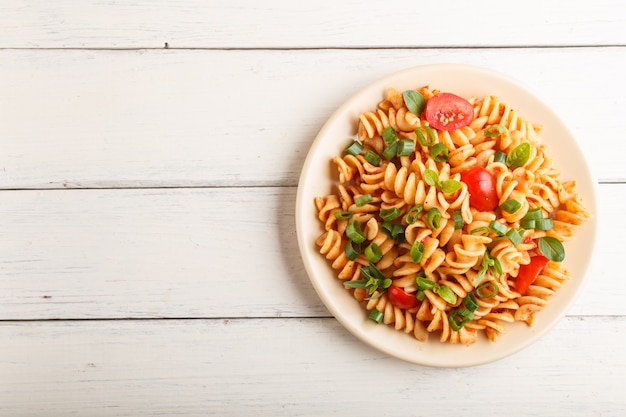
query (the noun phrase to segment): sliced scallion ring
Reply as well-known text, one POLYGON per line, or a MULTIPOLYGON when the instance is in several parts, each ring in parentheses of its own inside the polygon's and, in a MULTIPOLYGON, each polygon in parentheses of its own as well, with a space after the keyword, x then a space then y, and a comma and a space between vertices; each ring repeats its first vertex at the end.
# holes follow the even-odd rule
POLYGON ((500 136, 504 133, 506 132, 506 128, 503 125, 499 124, 494 124, 484 129, 483 132, 484 136, 487 137, 491 138, 500 136))
POLYGON ((369 163, 374 166, 379 166, 381 161, 381 159, 376 153, 371 150, 367 150, 364 155, 364 157, 368 163, 369 163))
POLYGON ((447 147, 442 143, 437 143, 431 147, 430 154, 431 158, 437 162, 447 162, 449 158, 449 151, 447 147))
POLYGON ((516 200, 512 199, 509 199, 500 205, 500 208, 504 211, 510 214, 513 214, 517 212, 521 207, 521 203, 516 200))
POLYGON ((379 246, 374 242, 372 242, 366 248, 364 252, 365 255, 367 259, 371 262, 375 263, 381 260, 383 256, 383 254, 379 246))
POLYGON ((464 225, 464 221, 463 219, 461 210, 454 210, 453 214, 454 222, 454 226, 456 230, 462 229, 464 225))
POLYGON ((514 246, 518 246, 522 241, 522 237, 519 232, 516 229, 512 228, 506 232, 505 236, 510 240, 513 245, 514 246))
POLYGON ((412 259, 415 263, 419 263, 422 259, 425 251, 425 246, 420 241, 416 240, 415 240, 411 247, 410 251, 410 255, 412 259))
POLYGON ((334 215, 337 220, 349 220, 353 215, 354 214, 350 211, 336 211, 335 210, 334 215))
POLYGON ((389 161, 394 158, 397 154, 398 144, 398 142, 395 142, 384 148, 382 153, 384 158, 389 161))
POLYGON ((423 205, 419 204, 414 206, 410 209, 409 210, 405 216, 405 222, 408 224, 414 224, 417 220, 420 214, 423 209, 423 205))
POLYGON ((384 314, 380 311, 376 309, 373 309, 369 314, 369 318, 378 324, 382 323, 384 316, 384 314))
POLYGON ((358 221, 354 220, 348 224, 346 228, 345 233, 349 240, 353 242, 358 244, 363 243, 366 239, 366 237, 362 231, 358 222, 358 221))
POLYGON ((360 142, 356 141, 354 141, 343 151, 346 153, 355 156, 360 154, 363 150, 363 146, 360 142))
POLYGON ((442 214, 435 206, 428 211, 427 216, 427 222, 431 229, 436 229, 440 227, 440 221, 442 217, 442 214))
POLYGON ((397 133, 395 130, 392 126, 388 126, 382 131, 382 135, 381 135, 386 144, 389 146, 396 142, 397 138, 397 133))
POLYGON ((391 208, 381 210, 380 212, 380 216, 383 221, 391 221, 395 219, 401 215, 401 212, 399 208, 395 207, 391 207, 391 208))
POLYGON ((407 139, 403 139, 399 141, 398 140, 397 151, 397 156, 410 156, 413 152, 415 148, 415 143, 413 140, 407 139))
POLYGON ((535 229, 538 230, 545 231, 552 230, 554 227, 554 223, 552 218, 542 218, 544 219, 536 220, 535 223, 535 229))
POLYGON ((475 297, 472 293, 469 293, 463 300, 464 305, 469 311, 473 312, 477 310, 479 306, 475 297))
POLYGON ((504 236, 507 230, 507 229, 506 225, 494 220, 492 220, 489 225, 489 228, 493 231, 499 236, 504 236))
POLYGON ((353 261, 357 259, 361 252, 360 247, 360 245, 354 245, 352 241, 348 240, 346 243, 344 250, 347 257, 350 261, 353 261))
POLYGON ((500 151, 496 151, 494 157, 494 162, 499 163, 505 164, 507 155, 504 152, 500 151))
POLYGON ((356 197, 354 201, 357 207, 361 207, 373 201, 373 199, 372 195, 368 193, 369 194, 364 194, 357 197, 356 197))
POLYGON ((417 287, 421 290, 429 290, 435 287, 436 283, 430 279, 426 278, 425 274, 422 271, 416 278, 416 283, 417 287))
POLYGON ((496 296, 499 290, 497 284, 493 281, 489 281, 482 284, 476 288, 476 295, 480 298, 492 298, 496 296))

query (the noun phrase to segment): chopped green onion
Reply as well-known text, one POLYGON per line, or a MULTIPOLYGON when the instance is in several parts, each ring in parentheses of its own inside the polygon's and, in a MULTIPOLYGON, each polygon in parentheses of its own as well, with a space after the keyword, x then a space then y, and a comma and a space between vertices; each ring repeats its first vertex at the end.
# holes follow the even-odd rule
POLYGON ((551 230, 554 228, 554 223, 552 218, 542 218, 544 219, 536 220, 535 223, 535 229, 538 230, 544 231, 551 230))
POLYGON ((542 237, 538 242, 538 248, 541 253, 545 256, 552 261, 557 262, 562 262, 565 257, 565 252, 564 248, 562 244, 557 238, 551 237, 542 237))
POLYGON ((359 244, 365 242, 366 238, 360 227, 358 221, 354 220, 347 225, 345 232, 346 236, 353 242, 359 244))
POLYGON ((535 229, 537 220, 531 219, 522 219, 521 223, 519 224, 525 229, 535 229))
POLYGON ((454 221, 454 225, 455 229, 462 229, 464 225, 464 221, 463 219, 461 210, 454 210, 453 215, 454 221))
POLYGON ((479 306, 475 297, 472 293, 469 293, 463 300, 464 305, 469 311, 473 312, 477 310, 479 306))
POLYGON ((360 154, 363 150, 363 146, 360 142, 356 141, 353 141, 344 151, 345 153, 356 156, 360 154))
POLYGON ((505 235, 511 242, 514 246, 518 246, 522 241, 522 237, 518 231, 512 228, 510 229, 509 229, 505 235))
POLYGON ((405 236, 406 226, 405 226, 401 224, 393 224, 393 226, 391 232, 391 237, 395 240, 399 242, 401 242, 405 241, 405 236))
POLYGON ((420 241, 416 240, 415 240, 411 247, 410 251, 410 255, 412 259, 415 263, 419 263, 422 259, 425 251, 425 247, 420 241))
POLYGON ((424 146, 431 146, 437 142, 437 136, 434 130, 428 126, 422 126, 415 129, 415 133, 420 143, 424 146), (428 141, 425 136, 422 132, 422 129, 425 130, 428 136, 428 141))
POLYGON ((398 144, 398 142, 395 142, 384 148, 382 153, 384 158, 389 161, 394 158, 397 154, 398 144))
POLYGON ((393 223, 392 223, 389 221, 384 221, 381 225, 381 226, 383 230, 387 235, 391 237, 393 227, 393 223))
POLYGON ((367 162, 374 166, 379 166, 381 161, 380 157, 374 152, 371 150, 367 150, 364 156, 367 162))
POLYGON ((360 249, 360 245, 354 246, 352 241, 348 240, 346 243, 344 250, 347 257, 350 261, 354 261, 358 257, 361 252, 360 249))
POLYGON ((388 146, 390 146, 396 142, 397 138, 397 133, 393 127, 391 126, 387 126, 382 132, 382 137, 388 146))
POLYGON ((430 157, 437 162, 447 162, 449 158, 449 151, 447 147, 442 143, 437 143, 431 148, 430 153, 430 157))
POLYGON ((427 222, 429 226, 433 229, 435 229, 439 228, 442 215, 440 211, 435 207, 433 207, 428 211, 427 216, 427 222))
POLYGON ((334 212, 334 215, 337 220, 349 220, 353 215, 354 214, 350 211, 338 211, 334 212))
POLYGON ((410 112, 418 116, 420 116, 424 109, 426 105, 426 101, 422 94, 417 91, 413 90, 407 90, 403 92, 403 96, 404 102, 410 112))
POLYGON ((357 207, 361 207, 373 201, 373 198, 371 194, 366 194, 356 197, 354 201, 357 207))
POLYGON ((492 220, 489 225, 489 228, 493 231, 499 236, 504 236, 507 230, 507 226, 503 224, 494 220, 492 220))
POLYGON ((416 283, 417 287, 421 290, 428 290, 433 288, 437 285, 436 284, 435 282, 427 278, 423 272, 421 272, 416 278, 416 283))
POLYGON ((395 207, 391 207, 391 208, 381 210, 380 212, 380 216, 383 221, 391 221, 395 219, 400 216, 401 212, 399 208, 395 207))
POLYGON ((476 295, 481 298, 492 298, 496 296, 499 290, 497 284, 493 281, 489 281, 484 283, 476 288, 476 295))
POLYGON ((496 151, 494 157, 494 162, 499 163, 505 164, 507 155, 504 152, 500 151, 496 151))
POLYGON ((462 186, 461 182, 451 179, 449 179, 444 181, 440 184, 441 186, 441 191, 446 194, 456 193, 455 192, 462 188, 462 186))
POLYGON ((528 210, 528 211, 521 220, 539 220, 543 218, 543 213, 541 208, 535 208, 528 210))
POLYGON ((440 296, 443 300, 450 304, 455 304, 457 300, 456 294, 448 287, 444 285, 437 285, 433 288, 433 292, 434 292, 440 296))
POLYGON ((470 230, 470 234, 474 235, 475 234, 484 234, 486 231, 488 235, 489 229, 489 228, 485 226, 484 227, 480 227, 470 230))
POLYGON ((383 254, 380 248, 376 243, 372 242, 371 244, 367 246, 364 252, 365 255, 367 259, 371 262, 375 263, 381 260, 383 256, 383 254))
POLYGON ((397 150, 397 156, 410 156, 413 152, 415 148, 415 142, 412 140, 408 139, 405 139, 398 141, 397 150))
POLYGON ((524 166, 528 161, 530 157, 531 149, 531 145, 527 142, 523 142, 514 148, 507 156, 506 161, 506 165, 511 169, 515 169, 524 166))
POLYGON ((374 309, 370 312, 369 317, 369 318, 378 324, 382 323, 384 316, 384 314, 380 311, 376 309, 374 309))
POLYGON ((451 312, 448 318, 449 323, 451 328, 455 331, 459 331, 464 325, 471 321, 474 317, 474 313, 463 307, 461 307, 451 312))
POLYGON ((423 290, 419 290, 416 294, 416 298, 420 301, 424 301, 424 300, 426 297, 426 295, 424 291, 423 290))
POLYGON ((493 257, 495 258, 491 258, 491 260, 493 263, 492 267, 496 270, 496 274, 498 277, 503 274, 503 269, 499 260, 497 257, 493 257))
POLYGON ((423 209, 423 205, 419 204, 414 206, 410 209, 409 210, 405 216, 405 220, 407 224, 414 224, 417 220, 420 214, 423 209))
POLYGON ((484 129, 483 133, 485 137, 490 137, 488 138, 497 137, 505 133, 506 129, 505 127, 500 124, 494 124, 485 129, 484 129))
POLYGON ((348 281, 344 281, 343 284, 345 287, 354 288, 363 288, 363 290, 366 286, 366 280, 362 279, 360 280, 348 281))
POLYGON ((513 199, 509 199, 500 205, 500 208, 504 211, 510 214, 513 214, 518 211, 521 207, 521 203, 516 200, 513 199))

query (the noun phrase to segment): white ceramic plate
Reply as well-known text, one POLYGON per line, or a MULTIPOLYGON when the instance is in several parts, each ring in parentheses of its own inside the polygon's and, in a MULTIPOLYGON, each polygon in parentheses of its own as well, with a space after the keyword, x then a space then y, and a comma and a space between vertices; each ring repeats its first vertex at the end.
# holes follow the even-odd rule
POLYGON ((522 323, 506 324, 507 333, 499 336, 496 342, 490 342, 484 337, 480 337, 477 343, 467 346, 439 342, 437 335, 432 334, 427 342, 419 342, 413 337, 386 325, 378 325, 369 319, 365 310, 341 284, 328 262, 318 251, 315 241, 324 230, 317 217, 313 198, 330 194, 334 176, 330 162, 332 157, 339 155, 356 132, 359 114, 374 109, 390 86, 400 91, 426 86, 465 97, 494 95, 515 109, 527 120, 543 125, 542 138, 554 156, 563 180, 575 180, 586 207, 591 213, 596 213, 595 185, 584 157, 571 133, 556 115, 535 95, 516 81, 487 69, 455 64, 442 64, 411 68, 376 81, 346 101, 325 124, 312 144, 301 173, 296 202, 296 223, 299 247, 306 270, 315 289, 329 310, 344 327, 364 342, 390 355, 412 363, 438 367, 458 367, 478 365, 497 360, 512 354, 536 341, 553 327, 564 315, 582 286, 593 250, 596 226, 594 217, 580 228, 573 239, 565 244, 566 254, 565 265, 571 274, 570 280, 549 300, 548 305, 538 314, 532 328, 522 323))

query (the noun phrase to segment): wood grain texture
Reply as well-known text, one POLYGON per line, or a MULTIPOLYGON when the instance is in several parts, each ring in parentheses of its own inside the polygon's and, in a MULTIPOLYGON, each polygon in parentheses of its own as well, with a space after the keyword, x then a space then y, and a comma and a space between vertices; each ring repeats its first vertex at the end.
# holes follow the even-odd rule
POLYGON ((0 51, 0 92, 0 188, 59 188, 217 186, 296 186, 299 172, 313 139, 332 112, 358 90, 381 77, 414 65, 449 62, 489 66, 522 81, 547 101, 574 132, 597 178, 609 182, 624 180, 623 164, 626 142, 613 140, 626 132, 619 115, 626 111, 622 97, 626 87, 626 47, 618 48, 441 50, 309 51, 0 51), (597 152, 593 150, 610 148, 612 152, 597 152))
POLYGON ((0 48, 163 48, 166 43, 172 48, 254 48, 407 47, 581 45, 625 45, 626 37, 623 28, 626 24, 626 7, 618 0, 600 0, 591 4, 581 0, 570 1, 565 5, 560 3, 530 0, 512 8, 494 0, 471 3, 460 0, 447 1, 443 9, 440 3, 397 0, 364 4, 354 0, 340 2, 325 0, 308 3, 273 0, 260 3, 253 0, 219 1, 186 0, 174 2, 152 1, 105 2, 94 0, 79 2, 60 0, 49 4, 20 0, 8 0, 0 4, 0 26, 3 30, 0 48))
MULTIPOLYGON (((0 319, 114 318, 195 317, 292 317, 329 316, 313 290, 298 254, 294 220, 295 188, 212 188, 202 189, 0 191, 0 227, 5 237, 0 240, 0 319)), ((626 224, 618 219, 626 217, 626 184, 604 184, 599 188, 598 204, 602 211, 595 214, 599 220, 598 249, 588 277, 590 282, 570 314, 599 315, 625 315, 626 307, 621 301, 626 297, 619 260, 626 224)))
POLYGON ((333 319, 208 320, 0 323, 0 394, 0 414, 14 417, 47 415, 62 416, 111 416, 163 415, 172 416, 297 416, 428 415, 501 416, 503 409, 516 416, 535 414, 539 409, 542 416, 619 416, 626 407, 622 384, 626 365, 617 358, 626 348, 626 318, 581 318, 571 317, 563 320, 546 336, 525 350, 496 363, 471 368, 443 370, 412 365, 386 356, 356 340, 333 319), (511 395, 513 390, 524 395, 511 395))

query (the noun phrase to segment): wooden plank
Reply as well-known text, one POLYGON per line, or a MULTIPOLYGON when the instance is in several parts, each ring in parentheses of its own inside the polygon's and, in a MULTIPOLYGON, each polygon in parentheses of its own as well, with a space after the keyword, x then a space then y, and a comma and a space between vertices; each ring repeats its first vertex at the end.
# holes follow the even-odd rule
POLYGON ((575 133, 598 179, 611 182, 624 180, 622 155, 626 152, 625 142, 613 140, 625 128, 616 114, 626 113, 621 93, 626 90, 626 48, 566 49, 482 49, 338 51, 0 51, 0 150, 0 188, 61 188, 194 186, 295 185, 308 148, 326 119, 343 102, 361 88, 379 78, 405 68, 428 63, 453 62, 490 66, 526 83, 550 104, 575 133))
MULTIPOLYGON (((291 317, 329 316, 310 284, 297 250, 294 217, 296 188, 219 188, 205 189, 0 191, 0 228, 4 237, 0 240, 0 320, 20 319, 95 318, 291 317)), ((626 291, 619 262, 626 225, 622 220, 626 215, 626 184, 604 184, 599 187, 598 245, 584 292, 570 313, 589 315, 624 315, 626 291)))
POLYGON ((175 2, 129 1, 112 3, 92 0, 77 3, 69 0, 44 3, 9 0, 0 4, 0 26, 3 30, 0 48, 161 48, 165 46, 183 48, 239 48, 416 47, 574 45, 624 45, 626 41, 626 9, 620 0, 603 0, 595 2, 592 8, 583 0, 570 1, 565 8, 561 3, 530 0, 513 8, 505 7, 497 0, 487 0, 478 5, 460 0, 451 0, 444 4, 436 2, 409 2, 398 0, 364 5, 356 0, 341 1, 321 0, 311 3, 292 2, 273 0, 260 3, 253 0, 213 1, 188 0, 175 2))
POLYGON ((0 323, 0 399, 0 414, 14 416, 56 415, 123 416, 165 415, 170 416, 315 416, 410 415, 419 410, 420 415, 494 415, 494 409, 508 409, 511 415, 572 416, 619 415, 626 407, 623 391, 623 376, 626 372, 626 362, 619 353, 626 349, 626 317, 575 318, 563 319, 547 336, 530 347, 510 357, 488 365, 446 371, 413 365, 388 357, 354 339, 334 319, 314 319, 52 322, 0 323), (512 391, 525 393, 511 396, 512 391))

